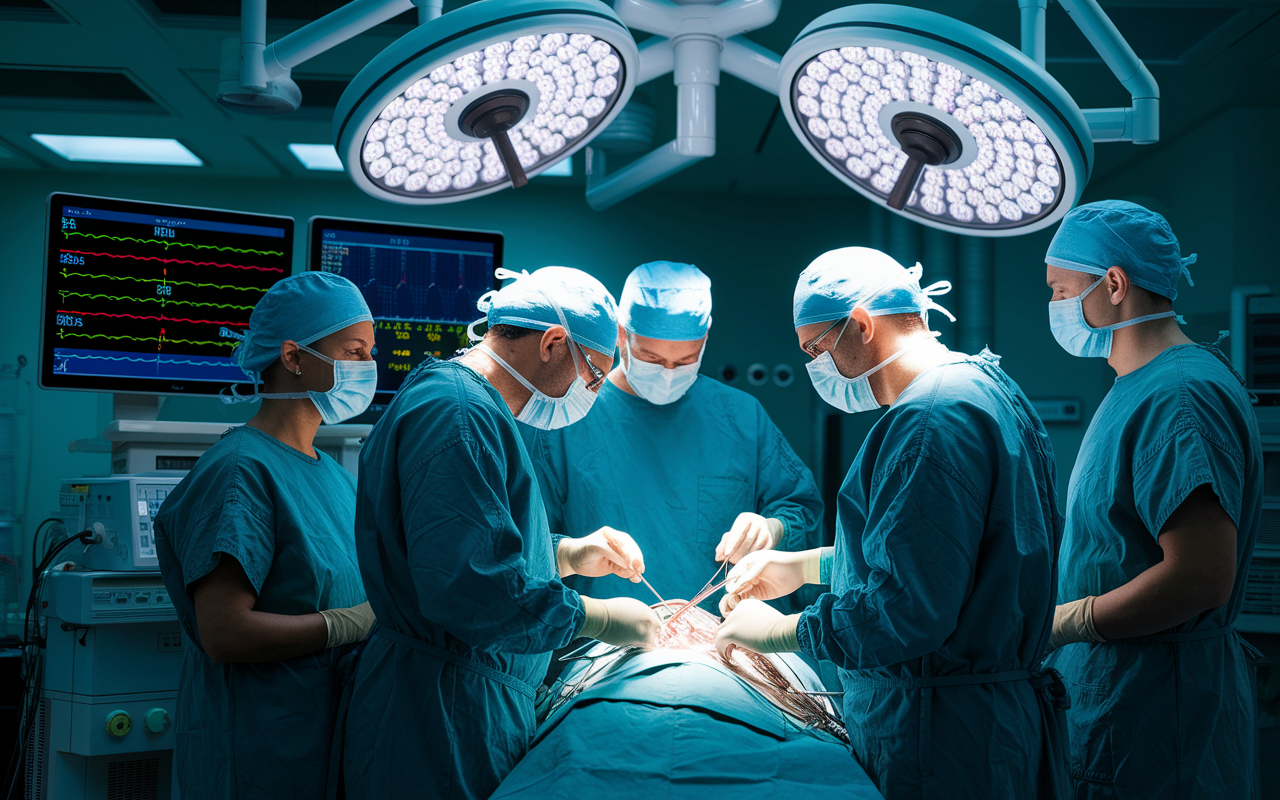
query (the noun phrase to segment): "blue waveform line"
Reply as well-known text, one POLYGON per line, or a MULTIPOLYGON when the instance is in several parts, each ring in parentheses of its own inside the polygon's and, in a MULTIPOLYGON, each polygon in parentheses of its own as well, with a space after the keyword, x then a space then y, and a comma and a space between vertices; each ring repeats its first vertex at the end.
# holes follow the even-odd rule
POLYGON ((227 362, 207 361, 198 361, 187 359, 166 358, 161 356, 153 358, 140 358, 85 355, 65 355, 59 354, 59 358, 66 360, 78 359, 89 360, 120 361, 143 363, 163 363, 179 365, 184 364, 195 366, 224 367, 227 362))

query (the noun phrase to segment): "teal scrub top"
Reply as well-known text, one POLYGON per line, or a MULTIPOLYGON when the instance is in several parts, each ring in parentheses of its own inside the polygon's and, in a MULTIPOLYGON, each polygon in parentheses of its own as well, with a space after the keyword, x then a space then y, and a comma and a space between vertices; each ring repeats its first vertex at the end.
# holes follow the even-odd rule
POLYGON ((228 554, 242 566, 258 597, 254 610, 296 616, 365 602, 354 546, 355 479, 332 458, 318 451, 315 459, 252 427, 231 428, 206 452, 163 504, 155 520, 160 571, 187 636, 174 719, 176 773, 183 800, 236 798, 324 797, 340 686, 335 669, 346 648, 326 650, 282 662, 215 664, 203 650, 190 589, 228 554))
MULTIPOLYGON (((605 382, 589 415, 577 424, 549 432, 522 425, 546 501, 552 532, 580 538, 606 526, 630 533, 645 554, 646 580, 666 599, 691 599, 721 566, 714 559, 716 547, 742 511, 781 520, 785 535, 777 549, 798 550, 821 546, 822 501, 812 475, 754 397, 701 375, 681 398, 667 405, 656 405, 605 382)), ((647 587, 611 576, 590 579, 574 575, 565 581, 579 592, 594 597, 631 596, 652 604, 657 600, 647 587)), ((703 607, 716 614, 719 592, 705 600, 703 607)))
POLYGON ((549 663, 551 651, 568 643, 585 618, 580 597, 560 582, 541 495, 513 416, 497 390, 469 367, 428 358, 412 372, 364 444, 360 459, 356 539, 360 566, 371 606, 379 621, 357 667, 346 727, 344 760, 346 795, 353 800, 419 797, 466 800, 488 797, 524 753, 535 731, 534 696, 549 663))
POLYGON ((839 667, 852 752, 886 798, 1060 799, 1069 796, 1061 680, 1038 669, 1052 628, 1057 549, 1063 527, 1056 500, 1056 468, 1048 433, 1018 386, 998 367, 998 358, 987 351, 921 372, 872 427, 840 491, 831 590, 801 615, 797 633, 802 651, 839 667))
POLYGON ((1164 558, 1157 538, 1172 513, 1200 486, 1209 486, 1237 528, 1236 581, 1227 604, 1200 614, 1162 635, 1112 642, 1071 644, 1053 653, 1047 661, 1065 676, 1074 703, 1069 712, 1072 775, 1081 798, 1250 798, 1254 773, 1254 694, 1244 646, 1232 626, 1241 608, 1250 559, 1261 519, 1263 489, 1261 444, 1256 418, 1241 380, 1216 349, 1196 344, 1169 348, 1142 367, 1117 379, 1090 422, 1070 482, 1058 602, 1100 595, 1122 586, 1164 558))

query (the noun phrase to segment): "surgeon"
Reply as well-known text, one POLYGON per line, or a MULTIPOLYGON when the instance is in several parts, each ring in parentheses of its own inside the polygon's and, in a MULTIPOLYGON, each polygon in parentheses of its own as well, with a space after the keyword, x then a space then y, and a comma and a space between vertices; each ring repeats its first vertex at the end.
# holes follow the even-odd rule
POLYGON ((1046 254, 1050 329, 1070 355, 1106 359, 1117 376, 1086 431, 1069 485, 1053 646, 1058 648, 1047 661, 1065 675, 1074 702, 1068 714, 1076 795, 1081 798, 1247 798, 1254 795, 1254 692, 1243 641, 1234 629, 1262 513, 1263 477, 1259 430, 1242 380, 1216 348, 1194 343, 1181 332, 1173 307, 1179 282, 1196 256, 1182 257, 1178 241, 1165 218, 1139 205, 1115 200, 1086 204, 1066 215, 1046 254))
MULTIPOLYGON (((711 323, 711 280, 693 265, 661 261, 640 265, 629 274, 622 290, 616 339, 622 360, 602 386, 595 411, 582 424, 555 430, 524 429, 542 487, 552 531, 575 536, 616 529, 629 533, 646 553, 646 579, 662 596, 692 598, 726 559, 734 564, 751 551, 773 548, 795 550, 814 546, 823 507, 814 479, 754 397, 699 374, 711 323)), ((569 585, 593 596, 629 596, 656 601, 649 588, 616 580, 575 577, 569 585)))
POLYGON ((203 455, 162 506, 154 522, 160 571, 187 635, 174 714, 175 771, 183 800, 212 800, 326 796, 335 719, 341 691, 335 668, 353 643, 363 639, 374 621, 360 578, 354 542, 355 479, 333 459, 312 446, 320 423, 335 424, 366 410, 377 386, 372 318, 358 288, 344 277, 312 271, 277 282, 258 302, 234 357, 253 382, 261 407, 245 426, 232 428, 203 455))
POLYGON ((1056 506, 1054 458, 1045 428, 1021 391, 987 349, 975 357, 951 352, 937 342, 927 323, 929 309, 946 312, 930 298, 951 288, 944 282, 920 289, 920 266, 905 269, 876 249, 846 248, 820 256, 800 276, 794 296, 794 322, 815 390, 830 404, 849 414, 889 407, 869 433, 840 490, 835 548, 793 553, 762 551, 745 557, 731 572, 716 645, 723 655, 734 644, 762 652, 800 651, 837 665, 843 683, 845 715, 853 753, 888 800, 900 798, 1066 798, 1070 794, 1065 757, 1064 689, 1058 675, 1038 669, 1051 631, 1061 521, 1056 506), (830 584, 831 591, 800 614, 786 616, 760 601, 789 593, 806 583, 830 584))
POLYGON ((661 625, 649 606, 633 598, 595 599, 566 588, 561 579, 574 574, 639 580, 646 567, 642 552, 626 533, 603 531, 579 538, 553 537, 530 459, 520 437, 520 425, 551 429, 576 424, 590 411, 611 364, 616 325, 615 301, 598 281, 580 270, 547 266, 480 299, 489 326, 481 343, 453 361, 425 360, 408 377, 361 452, 356 533, 359 561, 369 599, 380 621, 360 659, 346 729, 345 783, 348 797, 381 799, 409 797, 458 800, 488 797, 526 751, 535 729, 534 696, 554 650, 579 635, 614 644, 652 644, 661 625))

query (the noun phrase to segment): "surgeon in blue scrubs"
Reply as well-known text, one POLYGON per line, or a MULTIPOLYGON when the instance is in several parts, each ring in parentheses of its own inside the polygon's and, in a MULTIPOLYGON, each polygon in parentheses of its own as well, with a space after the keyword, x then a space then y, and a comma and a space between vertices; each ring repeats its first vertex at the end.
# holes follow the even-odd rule
POLYGON ((246 425, 229 430, 200 460, 164 503, 155 521, 160 571, 187 635, 174 718, 176 775, 183 800, 323 798, 328 790, 329 758, 342 684, 335 668, 352 644, 364 638, 374 620, 358 572, 354 540, 355 478, 312 444, 320 423, 335 424, 367 409, 376 385, 373 320, 357 287, 340 276, 312 271, 279 281, 256 303, 247 333, 235 352, 239 365, 254 381, 262 407, 246 425))
POLYGON ((1194 343, 1180 331, 1173 307, 1179 281, 1196 256, 1182 257, 1178 241, 1164 217, 1129 201, 1103 201, 1075 208, 1064 219, 1046 254, 1050 327, 1056 339, 1072 356, 1105 358, 1117 377, 1085 433, 1070 482, 1053 644, 1057 648, 1048 661, 1066 677, 1073 701, 1070 711, 1071 769, 1078 798, 1250 798, 1254 790, 1255 700, 1245 643, 1234 630, 1261 517, 1263 485, 1260 435, 1243 381, 1216 348, 1194 343))
POLYGON ((580 635, 615 644, 652 644, 661 625, 649 606, 633 598, 595 599, 566 588, 561 579, 573 574, 639 580, 645 568, 643 553, 626 533, 599 532, 580 538, 552 537, 534 471, 520 435, 521 424, 550 429, 575 424, 589 413, 612 362, 617 307, 600 282, 580 270, 547 266, 480 299, 489 326, 481 343, 451 362, 428 358, 410 374, 361 452, 356 538, 359 561, 370 602, 379 620, 359 663, 346 727, 345 784, 349 798, 467 799, 488 797, 526 751, 535 729, 534 696, 554 650, 580 635))
MULTIPOLYGON (((646 580, 666 598, 692 598, 725 560, 736 564, 746 553, 769 548, 792 550, 815 547, 823 505, 811 474, 754 397, 698 374, 712 321, 711 280, 694 265, 661 261, 638 266, 626 279, 620 301, 617 343, 622 359, 602 387, 593 413, 580 425, 549 431, 525 428, 526 440, 538 474, 553 532, 576 536, 613 529, 630 533, 646 554, 646 580)), ((619 581, 578 577, 568 584, 588 594, 656 599, 647 587, 619 581)), ((706 601, 712 611, 718 597, 706 601)))
POLYGON ((837 665, 843 685, 845 715, 852 752, 886 798, 970 798, 977 800, 1069 797, 1065 752, 1064 688, 1057 674, 1039 669, 1051 631, 1061 519, 1056 506, 1054 459, 1046 430, 1026 398, 988 350, 974 357, 946 350, 926 326, 934 295, 950 289, 944 282, 920 289, 920 265, 907 270, 875 249, 847 248, 822 255, 801 274, 794 297, 794 322, 814 386, 825 401, 850 414, 889 406, 867 436, 839 493, 836 547, 799 553, 761 551, 747 556, 733 569, 722 608, 727 614, 716 641, 722 655, 733 644, 763 652, 800 651, 837 665), (800 614, 786 616, 760 601, 786 594, 806 583, 829 583, 832 590, 800 614))

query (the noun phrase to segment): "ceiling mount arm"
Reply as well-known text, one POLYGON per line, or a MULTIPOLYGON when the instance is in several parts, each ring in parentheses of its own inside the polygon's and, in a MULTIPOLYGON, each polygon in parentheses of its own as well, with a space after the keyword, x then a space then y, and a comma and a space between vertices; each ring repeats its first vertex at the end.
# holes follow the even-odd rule
POLYGON ((1048 0, 1018 0, 1020 15, 1021 50, 1041 68, 1045 68, 1046 50, 1045 18, 1048 0))
POLYGON ((1100 6, 1096 0, 1058 0, 1118 80, 1130 93, 1133 104, 1127 108, 1083 109, 1095 142, 1129 141, 1135 144, 1151 144, 1159 141, 1159 88, 1153 76, 1100 6))
MULTIPOLYGON (((241 0, 241 35, 238 48, 224 46, 217 97, 219 103, 234 110, 260 114, 285 113, 296 110, 300 104, 300 92, 289 76, 292 68, 403 12, 414 9, 414 0, 355 0, 285 36, 270 45, 266 43, 266 0, 241 0), (238 64, 227 63, 238 56, 238 64)), ((426 6, 438 7, 441 3, 431 0, 422 0, 426 6)), ((420 10, 420 21, 426 12, 420 10)))
POLYGON ((736 36, 725 40, 721 57, 721 66, 722 70, 772 95, 777 95, 779 91, 780 57, 771 51, 742 36, 736 36))

